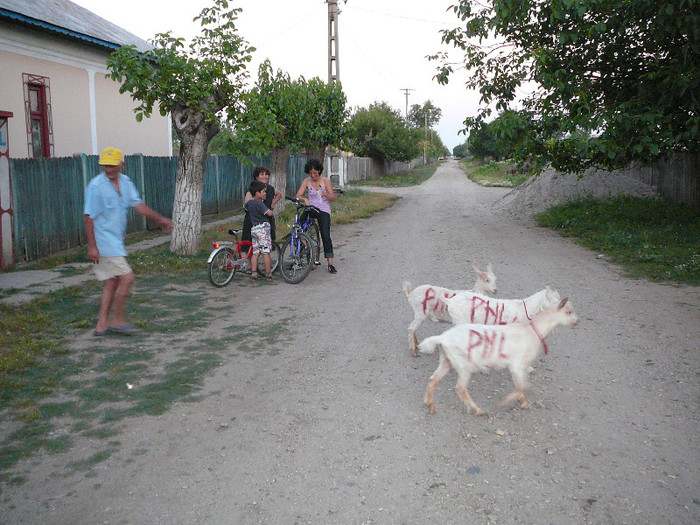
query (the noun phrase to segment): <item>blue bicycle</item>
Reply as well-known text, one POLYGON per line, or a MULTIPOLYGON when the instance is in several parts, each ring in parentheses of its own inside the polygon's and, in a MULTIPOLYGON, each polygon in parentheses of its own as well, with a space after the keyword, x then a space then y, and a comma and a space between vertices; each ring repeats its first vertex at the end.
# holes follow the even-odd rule
POLYGON ((319 260, 321 244, 319 227, 316 219, 320 210, 314 206, 307 206, 296 198, 284 197, 288 200, 296 204, 295 218, 291 232, 286 238, 280 250, 280 258, 279 265, 281 274, 284 280, 292 284, 296 284, 304 280, 315 266, 320 264, 319 260))

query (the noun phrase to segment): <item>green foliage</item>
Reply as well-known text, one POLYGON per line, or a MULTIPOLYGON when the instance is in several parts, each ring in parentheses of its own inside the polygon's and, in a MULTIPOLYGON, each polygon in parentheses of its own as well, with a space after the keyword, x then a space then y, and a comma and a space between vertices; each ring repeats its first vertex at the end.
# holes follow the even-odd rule
POLYGON ((416 104, 412 105, 408 113, 408 124, 415 128, 422 128, 426 127, 431 129, 439 123, 443 111, 433 105, 432 101, 428 100, 422 105, 416 104))
POLYGON ((688 207, 656 199, 625 197, 618 197, 604 200, 588 199, 577 200, 561 206, 554 207, 535 217, 539 225, 557 229, 564 235, 575 237, 581 244, 605 255, 626 268, 633 276, 643 276, 656 281, 674 281, 687 283, 695 286, 700 285, 700 216, 688 207))
POLYGON ((426 156, 428 161, 436 159, 440 157, 449 155, 449 151, 443 143, 441 138, 437 132, 431 129, 428 129, 427 134, 427 140, 422 140, 420 146, 422 151, 425 147, 426 156))
POLYGON ((521 157, 521 153, 528 141, 529 133, 533 128, 533 123, 524 112, 519 112, 508 110, 502 113, 490 123, 481 122, 472 129, 467 140, 468 150, 471 155, 480 160, 492 159, 496 161, 521 157))
POLYGON ((506 161, 496 162, 493 161, 488 163, 479 165, 472 162, 461 162, 460 166, 471 180, 482 186, 501 187, 515 187, 523 183, 530 175, 520 170, 511 163, 506 161))
POLYGON ((346 148, 353 152, 358 156, 369 157, 379 161, 410 161, 422 154, 420 142, 423 134, 420 130, 409 129, 398 111, 393 109, 385 102, 375 102, 367 108, 358 108, 350 118, 346 135, 346 148))
POLYGON ((456 157, 465 157, 469 154, 469 150, 468 145, 465 141, 465 143, 458 145, 453 148, 452 154, 456 157))
POLYGON ((290 147, 303 150, 317 150, 333 144, 338 145, 342 139, 343 126, 346 116, 346 97, 340 84, 335 82, 325 83, 316 77, 308 81, 303 76, 293 81, 289 75, 281 70, 273 71, 270 61, 266 60, 260 66, 255 86, 243 96, 244 111, 232 140, 232 153, 249 155, 266 154, 272 149, 290 147))
MULTIPOLYGON (((561 171, 580 171, 592 165, 611 168, 623 166, 634 160, 649 163, 678 150, 697 151, 700 144, 700 13, 700 0, 553 0, 493 0, 480 3, 462 0, 452 9, 462 23, 459 28, 443 31, 443 42, 464 51, 464 62, 458 65, 472 72, 465 86, 479 91, 483 105, 476 117, 467 119, 464 124, 471 130, 484 122, 494 109, 500 112, 521 104, 533 125, 521 150, 516 152, 521 160, 529 159, 540 165, 548 162, 561 171), (520 99, 524 87, 530 94, 520 99)), ((443 61, 435 79, 446 84, 454 69, 444 53, 430 58, 443 61)))
POLYGON ((225 0, 213 0, 213 6, 202 10, 194 20, 200 22, 203 32, 193 39, 186 51, 184 38, 176 38, 169 32, 157 34, 153 41, 154 49, 141 53, 132 46, 121 47, 111 55, 107 62, 111 78, 121 83, 120 93, 129 92, 138 104, 134 111, 138 121, 150 116, 156 106, 161 115, 178 110, 200 115, 210 122, 217 123, 217 114, 224 108, 232 121, 239 109, 237 103, 247 78, 246 64, 250 61, 254 48, 247 45, 246 41, 238 35, 235 25, 240 8, 228 8, 229 2, 225 0))

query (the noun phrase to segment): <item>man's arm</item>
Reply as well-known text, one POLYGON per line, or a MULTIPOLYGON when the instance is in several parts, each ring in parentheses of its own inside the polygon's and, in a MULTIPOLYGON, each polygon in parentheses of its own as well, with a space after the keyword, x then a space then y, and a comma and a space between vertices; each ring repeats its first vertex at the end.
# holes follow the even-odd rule
POLYGON ((88 243, 88 249, 87 256, 90 261, 94 263, 99 263, 99 251, 96 244, 94 228, 94 222, 89 215, 85 214, 84 216, 84 220, 86 235, 88 243))
POLYGON ((172 223, 171 219, 165 217, 159 214, 143 203, 141 203, 133 207, 135 211, 148 218, 149 218, 158 223, 168 232, 172 230, 172 223))

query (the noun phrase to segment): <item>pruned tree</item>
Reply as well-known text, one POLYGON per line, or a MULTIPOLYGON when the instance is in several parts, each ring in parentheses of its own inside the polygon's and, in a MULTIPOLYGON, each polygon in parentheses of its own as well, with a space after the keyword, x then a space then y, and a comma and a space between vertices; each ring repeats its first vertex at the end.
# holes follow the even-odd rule
POLYGON ((125 46, 114 52, 108 60, 110 76, 121 84, 120 93, 129 92, 138 105, 134 110, 137 120, 150 116, 155 108, 163 115, 170 113, 173 127, 180 144, 175 193, 171 250, 178 254, 195 254, 200 250, 201 228, 201 203, 208 145, 219 130, 218 115, 225 111, 228 122, 236 122, 240 116, 240 100, 248 75, 246 67, 254 50, 238 33, 235 24, 241 8, 229 8, 228 0, 213 0, 213 6, 204 8, 195 19, 201 23, 201 32, 186 48, 184 39, 172 36, 170 32, 157 34, 152 42, 154 49, 140 54, 133 46, 125 46))
POLYGON ((415 104, 412 105, 408 113, 408 120, 409 124, 416 128, 426 128, 431 129, 439 123, 442 115, 442 110, 438 108, 428 99, 423 105, 415 104))
POLYGON ((463 62, 453 64, 443 52, 430 58, 442 60, 436 79, 446 84, 457 67, 471 72, 465 86, 479 91, 483 105, 477 116, 466 120, 465 125, 470 128, 486 121, 492 110, 518 109, 519 104, 531 115, 533 126, 528 140, 520 154, 563 170, 579 171, 589 166, 620 167, 634 160, 648 163, 674 151, 699 151, 700 138, 700 0, 482 0, 461 0, 452 9, 461 21, 459 28, 443 31, 443 42, 464 52, 463 62))
POLYGON ((329 146, 340 146, 343 139, 344 125, 348 115, 346 108, 347 99, 340 82, 324 82, 316 76, 306 83, 305 98, 307 107, 312 109, 302 133, 298 145, 323 162, 325 149, 329 146))
POLYGON ((238 122, 234 139, 235 149, 246 154, 270 153, 271 184, 284 194, 286 190, 287 159, 290 146, 311 152, 322 160, 325 147, 330 144, 339 144, 342 136, 346 98, 339 83, 332 82, 327 84, 316 78, 308 81, 302 77, 292 81, 289 74, 279 69, 275 72, 269 60, 265 60, 260 66, 256 83, 244 97, 245 112, 238 122))
POLYGON ((468 146, 466 142, 453 147, 452 154, 456 157, 461 158, 466 157, 469 153, 468 146))
POLYGON ((419 130, 409 128, 398 110, 393 109, 385 102, 375 102, 367 108, 357 108, 349 120, 346 136, 346 148, 360 156, 370 157, 379 161, 411 161, 421 155, 423 133, 419 130))

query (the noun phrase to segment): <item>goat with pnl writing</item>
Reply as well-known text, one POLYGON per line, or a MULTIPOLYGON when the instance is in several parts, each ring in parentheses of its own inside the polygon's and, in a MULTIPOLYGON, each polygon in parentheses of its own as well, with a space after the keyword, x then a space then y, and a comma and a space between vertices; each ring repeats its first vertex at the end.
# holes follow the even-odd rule
POLYGON ((433 353, 437 347, 440 355, 438 367, 429 379, 424 401, 432 415, 436 412, 433 398, 435 389, 440 380, 454 367, 458 375, 456 391, 467 407, 477 415, 485 414, 469 396, 467 388, 472 373, 476 371, 484 372, 493 369, 509 368, 516 390, 507 396, 499 407, 504 408, 517 399, 522 409, 529 409, 525 394, 529 387, 528 378, 529 368, 538 355, 541 346, 547 354, 546 337, 559 325, 574 326, 578 325, 578 318, 568 298, 563 298, 560 303, 541 312, 531 322, 502 325, 484 325, 464 324, 456 325, 440 335, 426 338, 419 346, 420 353, 433 353))
POLYGON ((560 300, 560 296, 557 290, 546 286, 547 287, 524 299, 496 299, 472 292, 460 292, 451 297, 444 300, 447 307, 448 315, 453 324, 476 324, 499 325, 530 321, 539 313, 550 306, 557 304, 560 300))
MULTIPOLYGON (((414 318, 408 327, 409 345, 413 355, 418 356, 417 348, 418 342, 415 332, 420 325, 426 318, 434 322, 450 322, 445 300, 465 290, 452 290, 447 288, 431 285, 422 285, 413 290, 409 282, 405 281, 402 286, 408 298, 409 303, 414 313, 414 318)), ((477 273, 477 280, 472 291, 483 295, 493 295, 497 294, 496 277, 489 262, 485 272, 480 269, 475 264, 471 264, 477 273)))

